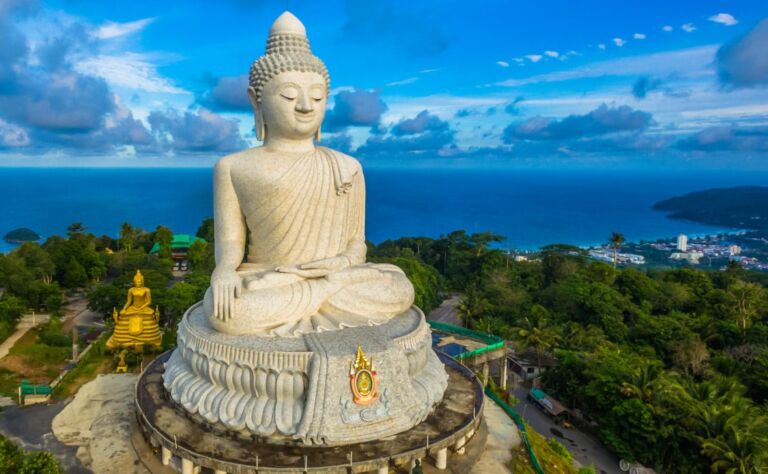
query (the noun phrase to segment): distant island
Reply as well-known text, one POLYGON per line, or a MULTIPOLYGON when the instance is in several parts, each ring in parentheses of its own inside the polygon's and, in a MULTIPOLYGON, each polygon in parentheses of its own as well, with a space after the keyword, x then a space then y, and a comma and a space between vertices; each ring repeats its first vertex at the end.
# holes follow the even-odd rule
POLYGON ((711 225, 753 230, 768 231, 768 187, 754 186, 740 186, 742 187, 720 188, 690 193, 661 201, 653 205, 653 209, 672 212, 669 217, 675 219, 683 219, 711 225))
POLYGON ((40 240, 41 236, 35 232, 27 228, 19 228, 11 231, 4 235, 4 239, 6 242, 13 243, 36 242, 40 240))

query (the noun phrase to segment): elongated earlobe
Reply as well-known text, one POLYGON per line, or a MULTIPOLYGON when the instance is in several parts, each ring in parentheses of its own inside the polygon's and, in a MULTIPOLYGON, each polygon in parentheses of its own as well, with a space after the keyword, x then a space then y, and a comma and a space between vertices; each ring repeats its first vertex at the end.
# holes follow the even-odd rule
POLYGON ((266 125, 263 116, 259 106, 256 111, 255 115, 256 135, 257 140, 262 141, 262 142, 266 141, 266 125))
POLYGON ((321 130, 322 129, 318 128, 315 135, 315 140, 318 144, 321 140, 321 130))

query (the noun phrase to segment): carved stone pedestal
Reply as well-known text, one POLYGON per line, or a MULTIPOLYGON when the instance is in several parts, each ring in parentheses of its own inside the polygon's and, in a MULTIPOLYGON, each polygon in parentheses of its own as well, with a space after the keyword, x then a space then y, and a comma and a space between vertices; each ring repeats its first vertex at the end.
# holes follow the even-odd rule
POLYGON ((193 417, 199 417, 207 423, 244 436, 268 437, 271 444, 338 446, 379 439, 406 431, 425 420, 435 405, 440 402, 446 389, 448 377, 444 366, 431 348, 431 333, 422 313, 416 306, 382 325, 351 328, 292 337, 231 336, 214 331, 198 303, 187 311, 178 329, 178 346, 166 364, 163 382, 172 399, 193 417), (355 370, 351 365, 355 362, 358 345, 372 364, 372 393, 368 400, 355 399, 353 388, 355 370))

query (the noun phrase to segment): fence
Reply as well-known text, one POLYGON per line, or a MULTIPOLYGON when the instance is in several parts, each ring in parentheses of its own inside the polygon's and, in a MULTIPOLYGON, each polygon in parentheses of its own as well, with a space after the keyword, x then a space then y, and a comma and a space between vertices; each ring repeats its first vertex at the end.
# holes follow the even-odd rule
POLYGON ((485 390, 486 395, 496 402, 515 422, 521 434, 521 438, 526 448, 533 467, 537 474, 545 474, 545 472, 541 466, 532 448, 523 420, 517 412, 488 387, 485 390))
POLYGON ((483 341, 486 345, 477 349, 459 354, 453 358, 460 360, 504 347, 504 340, 499 337, 460 327, 445 323, 433 321, 428 321, 430 326, 437 331, 456 334, 478 340, 483 341))
MULTIPOLYGON (((454 358, 460 360, 469 357, 504 347, 504 340, 499 337, 444 323, 433 321, 427 321, 434 330, 447 333, 451 333, 483 341, 487 344, 480 348, 460 354, 454 358)), ((523 420, 517 412, 497 395, 489 386, 485 386, 485 393, 504 410, 507 415, 514 420, 521 434, 521 438, 528 453, 533 468, 537 474, 546 474, 534 452, 525 427, 523 420)))

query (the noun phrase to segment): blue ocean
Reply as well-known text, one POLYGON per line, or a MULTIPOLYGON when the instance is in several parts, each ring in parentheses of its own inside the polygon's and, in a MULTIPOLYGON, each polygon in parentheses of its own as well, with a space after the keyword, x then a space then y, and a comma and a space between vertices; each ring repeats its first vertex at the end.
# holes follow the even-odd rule
MULTIPOLYGON (((492 231, 506 236, 505 248, 532 249, 551 243, 568 243, 585 246, 604 243, 613 231, 622 232, 630 242, 675 236, 679 233, 704 234, 727 230, 690 222, 673 220, 650 207, 659 200, 697 190, 740 185, 768 185, 768 172, 678 171, 601 171, 449 169, 374 169, 366 169, 367 189, 367 237, 374 242, 405 236, 438 236, 460 228, 469 232, 492 231)), ((44 237, 64 233, 71 222, 82 222, 91 233, 117 236, 121 224, 126 221, 149 230, 162 223, 178 233, 194 233, 203 219, 212 215, 212 170, 208 168, 175 169, 169 168, 0 168, 0 236, 15 228, 28 227, 44 237)), ((0 251, 13 247, 0 240, 0 251)))

